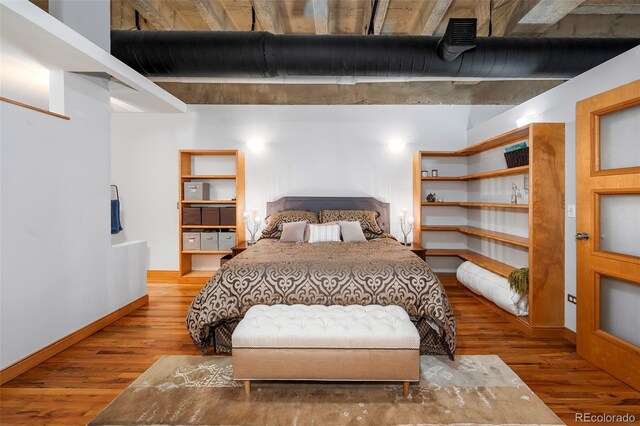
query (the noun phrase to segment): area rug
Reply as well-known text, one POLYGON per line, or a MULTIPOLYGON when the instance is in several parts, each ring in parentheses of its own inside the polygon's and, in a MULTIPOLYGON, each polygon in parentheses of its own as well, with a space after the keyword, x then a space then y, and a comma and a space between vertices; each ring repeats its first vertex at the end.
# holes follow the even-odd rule
POLYGON ((91 421, 89 425, 425 425, 448 424, 483 425, 557 425, 563 423, 523 382, 497 355, 474 356, 462 355, 451 361, 446 357, 421 356, 421 377, 419 383, 411 384, 409 396, 404 398, 401 383, 253 382, 251 397, 246 400, 241 382, 232 380, 233 371, 230 357, 175 356, 162 357, 91 421))

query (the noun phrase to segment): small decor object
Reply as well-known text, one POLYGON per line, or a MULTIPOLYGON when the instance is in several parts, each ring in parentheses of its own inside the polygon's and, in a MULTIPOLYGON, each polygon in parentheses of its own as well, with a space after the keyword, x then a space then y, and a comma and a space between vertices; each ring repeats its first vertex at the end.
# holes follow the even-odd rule
POLYGON ((422 170, 421 172, 421 176, 424 177, 429 177, 429 173, 428 170, 422 170))
POLYGON ((504 154, 508 169, 509 168, 524 166, 529 164, 529 148, 525 141, 517 144, 507 147, 504 154))
POLYGON ((256 243, 255 237, 262 223, 262 218, 258 216, 256 207, 252 207, 251 211, 250 213, 245 211, 243 214, 243 216, 247 230, 250 235, 250 239, 248 242, 249 245, 252 245, 256 243))
POLYGON ((444 199, 440 198, 439 197, 436 201, 440 203, 443 203, 444 201, 444 199))
POLYGON ((403 234, 403 243, 405 246, 409 245, 408 240, 408 234, 412 231, 414 223, 414 217, 407 217, 408 209, 404 207, 399 214, 400 226, 401 230, 403 234))
POLYGON ((434 193, 429 193, 426 197, 426 201, 429 202, 436 202, 436 194, 434 193))
POLYGON ((117 234, 123 230, 121 225, 120 212, 120 203, 118 187, 115 184, 110 186, 115 189, 116 198, 110 200, 111 206, 111 234, 113 235, 117 234))
POLYGON ((518 204, 518 198, 522 198, 522 195, 518 187, 515 183, 512 183, 512 187, 511 204, 518 204))
POLYGON ((432 172, 432 177, 438 177, 438 171, 437 169, 433 169, 432 172))
POLYGON ((518 268, 520 269, 515 269, 508 275, 508 280, 510 287, 513 291, 521 296, 527 296, 529 289, 529 268, 518 268))

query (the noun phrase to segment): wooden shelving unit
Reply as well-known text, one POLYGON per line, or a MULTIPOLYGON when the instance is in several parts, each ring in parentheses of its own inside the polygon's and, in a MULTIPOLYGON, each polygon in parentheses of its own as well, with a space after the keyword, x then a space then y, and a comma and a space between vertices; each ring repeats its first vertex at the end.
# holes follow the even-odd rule
POLYGON ((458 176, 444 177, 440 176, 436 177, 422 177, 421 180, 424 181, 465 181, 483 179, 514 175, 523 174, 527 174, 529 171, 529 166, 520 166, 522 167, 517 167, 498 170, 462 176, 458 176))
POLYGON ((183 204, 217 204, 230 205, 234 205, 236 204, 236 200, 181 200, 182 205, 183 204))
POLYGON ((185 179, 197 179, 216 180, 232 180, 236 179, 236 175, 183 175, 182 178, 185 179))
POLYGON ((422 225, 422 231, 441 232, 459 232, 464 234, 471 235, 502 242, 525 248, 529 246, 529 242, 528 238, 518 236, 500 232, 469 226, 451 226, 429 225, 422 225))
MULTIPOLYGON (((564 327, 564 124, 554 123, 533 123, 454 152, 420 151, 414 157, 414 217, 418 225, 414 229, 414 241, 425 248, 429 232, 456 232, 469 236, 498 242, 514 249, 527 249, 530 285, 529 292, 529 316, 517 318, 533 330, 553 330, 564 327), (478 201, 474 202, 462 201, 426 202, 423 198, 423 184, 429 193, 434 182, 460 182, 461 186, 472 180, 491 179, 528 173, 529 181, 529 204, 513 204, 478 201), (423 159, 459 158, 466 162, 469 157, 511 144, 527 139, 529 147, 529 165, 454 176, 421 177, 423 159), (503 215, 528 213, 528 238, 497 231, 464 225, 426 225, 424 219, 434 207, 460 207, 466 209, 495 209, 504 210, 503 215)), ((505 278, 515 267, 468 249, 456 249, 427 247, 426 257, 455 257, 472 262, 505 278)))
POLYGON ((456 206, 454 207, 475 208, 500 209, 515 209, 528 210, 529 208, 528 204, 516 204, 494 203, 468 202, 428 202, 424 201, 421 203, 423 207, 449 207, 456 206))
POLYGON ((184 229, 236 229, 237 227, 238 226, 224 225, 182 225, 181 228, 184 229))
POLYGON ((236 150, 182 150, 179 154, 179 222, 178 226, 179 234, 179 256, 180 262, 179 283, 206 283, 216 271, 214 269, 208 270, 193 270, 193 256, 219 256, 231 254, 231 250, 227 251, 219 250, 184 250, 182 244, 182 232, 193 230, 236 230, 236 241, 244 241, 245 229, 243 219, 245 188, 244 154, 236 150), (235 225, 182 225, 182 209, 194 205, 211 205, 236 207, 235 225), (235 199, 203 200, 184 200, 184 183, 192 180, 215 181, 209 184, 215 186, 217 181, 235 181, 235 199), (215 173, 197 174, 193 169, 195 158, 212 157, 229 157, 234 164, 235 174, 219 174, 215 173))

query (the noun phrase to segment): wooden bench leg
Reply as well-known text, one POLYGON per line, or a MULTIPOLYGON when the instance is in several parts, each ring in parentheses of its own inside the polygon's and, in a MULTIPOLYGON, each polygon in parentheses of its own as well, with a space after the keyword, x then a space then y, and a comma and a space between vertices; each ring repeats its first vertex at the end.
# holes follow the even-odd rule
POLYGON ((406 398, 409 394, 409 383, 408 381, 404 381, 403 384, 403 394, 406 398))
POLYGON ((250 382, 249 380, 245 380, 244 383, 244 389, 246 397, 250 397, 251 388, 250 387, 250 382))

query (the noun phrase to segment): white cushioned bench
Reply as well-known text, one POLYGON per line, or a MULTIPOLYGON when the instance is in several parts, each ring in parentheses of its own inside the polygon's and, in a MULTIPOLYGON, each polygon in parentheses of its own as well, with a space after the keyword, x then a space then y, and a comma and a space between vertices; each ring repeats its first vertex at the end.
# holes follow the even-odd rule
POLYGON ((245 381, 245 393, 250 394, 250 380, 310 380, 343 381, 402 381, 404 385, 404 395, 408 394, 409 382, 419 380, 419 354, 420 340, 419 333, 406 312, 399 306, 361 305, 339 306, 307 305, 257 305, 250 308, 235 330, 232 336, 232 352, 234 379, 245 381))

